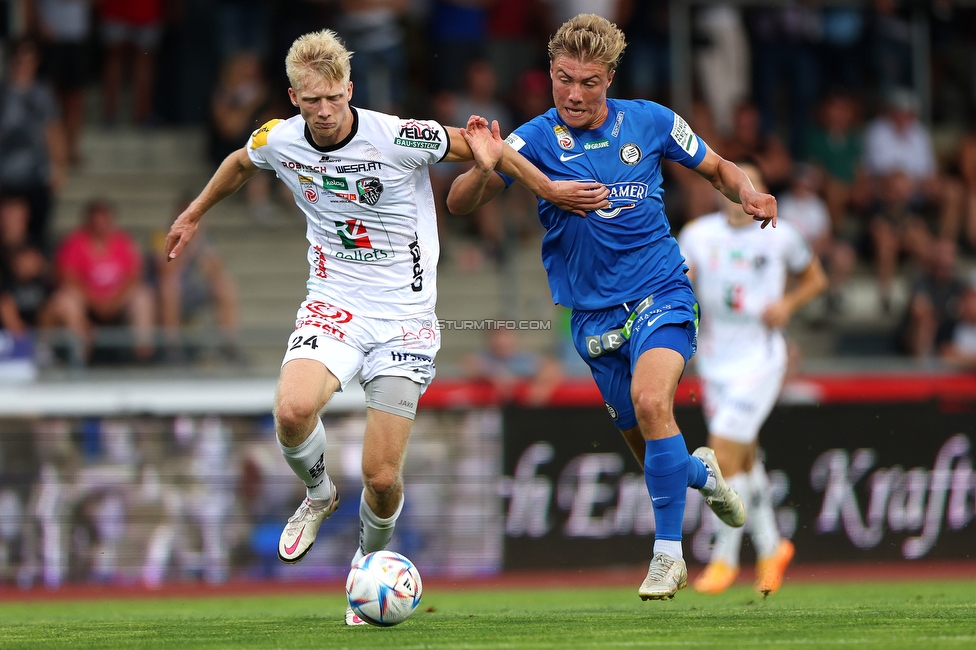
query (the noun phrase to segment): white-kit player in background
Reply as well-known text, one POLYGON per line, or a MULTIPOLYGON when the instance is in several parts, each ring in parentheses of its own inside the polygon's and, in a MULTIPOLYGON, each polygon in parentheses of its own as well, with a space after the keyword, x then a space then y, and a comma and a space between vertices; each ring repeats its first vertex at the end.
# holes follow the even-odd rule
MULTIPOLYGON (((441 343, 434 312, 438 246, 435 209, 427 164, 473 160, 471 147, 488 146, 492 132, 486 128, 470 131, 443 126, 433 121, 405 119, 349 106, 353 88, 350 78, 350 54, 333 31, 326 30, 298 37, 285 57, 290 99, 301 113, 287 120, 273 120, 256 129, 242 149, 228 155, 202 192, 173 223, 166 242, 169 259, 175 258, 193 236, 204 213, 238 189, 260 169, 271 169, 294 192, 296 203, 307 218, 309 276, 306 299, 298 311, 296 329, 287 342, 274 405, 276 436, 286 461, 307 487, 307 496, 281 533, 277 554, 284 563, 299 562, 311 548, 321 524, 338 506, 339 498, 325 466, 326 434, 319 414, 331 397, 359 372, 366 394, 367 416, 362 455, 363 490, 360 504, 361 534, 353 562, 388 545, 403 504, 401 468, 418 400, 434 376, 434 357, 441 343)), ((537 195, 582 213, 607 206, 606 189, 596 183, 553 182, 507 146, 502 161, 511 174, 537 195)), ((473 115, 467 126, 488 124, 473 115)), ((346 623, 361 623, 348 609, 346 623)))
MULTIPOLYGON (((763 231, 739 205, 725 199, 723 211, 694 219, 677 236, 701 307, 697 368, 702 381, 705 419, 708 427, 708 446, 713 448, 728 485, 737 491, 746 505, 747 517, 745 527, 733 528, 712 517, 716 532, 710 562, 693 585, 698 592, 721 593, 735 581, 739 571, 739 555, 743 531, 748 529, 757 554, 757 589, 765 594, 777 591, 794 552, 793 544, 779 535, 770 496, 769 483, 762 460, 758 456, 758 432, 778 399, 787 369, 787 345, 783 330, 794 312, 828 287, 823 267, 798 231, 782 219, 777 229, 763 231), (787 278, 795 274, 796 282, 786 291, 787 278)), ((754 165, 738 163, 759 191, 765 191, 761 176, 754 165)))

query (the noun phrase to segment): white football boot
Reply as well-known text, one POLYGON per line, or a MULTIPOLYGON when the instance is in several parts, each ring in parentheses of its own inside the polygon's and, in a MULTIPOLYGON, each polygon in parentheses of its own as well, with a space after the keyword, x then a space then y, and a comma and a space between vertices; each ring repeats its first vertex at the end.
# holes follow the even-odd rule
POLYGON ((642 600, 662 600, 666 598, 673 598, 677 591, 686 587, 688 575, 685 560, 662 553, 656 553, 651 560, 647 575, 639 589, 639 595, 642 600))
POLYGON ((354 626, 367 625, 368 623, 357 615, 350 606, 347 606, 345 616, 345 624, 348 626, 354 626))
POLYGON ((333 495, 331 501, 314 502, 306 498, 288 521, 279 539, 278 553, 279 559, 283 562, 291 564, 299 562, 307 553, 314 542, 322 522, 327 518, 338 508, 339 502, 338 494, 333 485, 333 495))
POLYGON ((691 454, 703 462, 709 475, 714 477, 716 484, 714 489, 708 494, 701 492, 706 503, 723 523, 736 528, 744 525, 746 518, 745 508, 737 492, 728 486, 723 476, 714 452, 710 447, 700 447, 691 454))

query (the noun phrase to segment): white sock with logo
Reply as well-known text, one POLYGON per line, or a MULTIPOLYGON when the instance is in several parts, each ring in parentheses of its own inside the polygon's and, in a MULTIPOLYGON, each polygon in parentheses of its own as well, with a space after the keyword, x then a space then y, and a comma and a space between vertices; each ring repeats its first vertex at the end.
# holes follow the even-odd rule
POLYGON ((763 463, 757 459, 748 475, 749 479, 749 496, 746 504, 750 526, 750 535, 758 558, 764 558, 773 555, 777 550, 781 540, 776 521, 775 513, 772 506, 770 485, 763 463))
POLYGON ((402 511, 404 500, 402 494, 399 505, 393 515, 388 518, 380 518, 372 510, 366 501, 364 489, 361 497, 360 510, 360 520, 361 524, 359 545, 351 564, 354 564, 369 553, 385 549, 392 538, 396 522, 402 511))
POLYGON ((278 440, 278 444, 285 459, 294 472, 306 485, 308 498, 313 501, 330 501, 333 495, 334 487, 332 482, 326 471, 324 455, 326 448, 326 434, 321 420, 317 419, 315 427, 306 440, 296 447, 287 447, 278 440))
MULTIPOLYGON (((713 513, 709 510, 710 517, 715 533, 710 562, 720 561, 730 567, 738 567, 743 533, 743 527, 732 527, 724 523, 713 513)), ((741 496, 746 495, 749 487, 748 475, 744 473, 740 473, 726 477, 727 484, 741 496)), ((751 512, 747 510, 747 517, 751 517, 751 512)))

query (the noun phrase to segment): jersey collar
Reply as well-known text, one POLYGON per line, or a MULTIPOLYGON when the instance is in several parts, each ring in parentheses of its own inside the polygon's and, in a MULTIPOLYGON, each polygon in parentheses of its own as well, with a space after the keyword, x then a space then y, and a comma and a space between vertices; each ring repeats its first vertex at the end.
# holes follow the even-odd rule
POLYGON ((352 115, 353 121, 350 133, 341 141, 333 145, 323 147, 316 144, 313 139, 309 128, 306 122, 304 128, 304 136, 307 143, 314 149, 323 153, 335 151, 344 147, 357 135, 359 123, 358 111, 353 106, 349 106, 352 115))

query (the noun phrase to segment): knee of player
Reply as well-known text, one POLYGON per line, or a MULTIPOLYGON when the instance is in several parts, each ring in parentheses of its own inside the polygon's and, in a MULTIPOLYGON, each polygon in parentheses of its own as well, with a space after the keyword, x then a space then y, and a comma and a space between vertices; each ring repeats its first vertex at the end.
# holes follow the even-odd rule
POLYGON ((376 496, 381 497, 389 495, 396 489, 400 482, 399 469, 391 465, 385 464, 375 468, 363 468, 363 480, 365 488, 376 496))
POLYGON ((286 438, 305 433, 309 426, 317 415, 317 405, 309 402, 292 398, 279 396, 275 406, 274 413, 276 428, 283 442, 287 442, 286 438))
POLYGON ((635 411, 639 420, 662 420, 671 417, 673 405, 672 404, 671 396, 661 391, 657 391, 649 389, 636 391, 632 394, 635 411))

